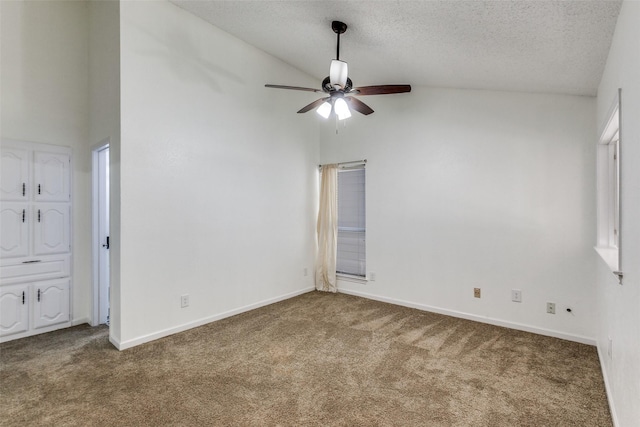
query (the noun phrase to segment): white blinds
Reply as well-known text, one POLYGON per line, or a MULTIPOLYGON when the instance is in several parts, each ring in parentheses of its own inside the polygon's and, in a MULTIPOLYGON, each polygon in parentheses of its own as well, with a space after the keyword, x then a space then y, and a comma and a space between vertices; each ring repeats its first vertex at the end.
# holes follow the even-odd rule
POLYGON ((338 231, 336 273, 366 277, 366 247, 365 174, 365 169, 363 165, 356 168, 343 169, 338 171, 338 231))

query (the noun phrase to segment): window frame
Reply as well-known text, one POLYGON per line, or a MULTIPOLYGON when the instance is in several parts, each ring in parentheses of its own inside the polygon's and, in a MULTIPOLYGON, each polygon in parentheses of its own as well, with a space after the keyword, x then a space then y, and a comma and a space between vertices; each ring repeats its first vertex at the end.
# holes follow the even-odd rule
MULTIPOLYGON (((338 271, 338 259, 336 262, 336 276, 342 280, 345 280, 359 282, 363 282, 367 281, 366 244, 367 243, 366 236, 367 232, 366 221, 366 196, 367 192, 366 187, 366 166, 365 162, 360 164, 349 164, 344 166, 340 166, 338 172, 338 181, 337 196, 339 201, 340 193, 340 174, 345 173, 352 172, 356 170, 362 170, 364 173, 364 228, 358 227, 341 227, 338 225, 338 240, 339 239, 340 231, 347 232, 352 232, 354 231, 363 233, 364 237, 364 267, 361 274, 355 274, 348 272, 342 272, 338 271)), ((338 201, 338 213, 341 205, 338 201)), ((338 224, 340 222, 340 215, 338 214, 338 224)), ((336 257, 339 256, 337 252, 336 257)))
POLYGON ((617 95, 610 109, 600 135, 597 148, 597 241, 596 250, 611 270, 621 282, 622 278, 621 267, 621 245, 622 241, 621 206, 621 168, 622 164, 621 145, 621 89, 618 89, 617 95))
POLYGON ((619 141, 617 131, 607 145, 608 153, 608 193, 609 198, 608 203, 610 223, 608 227, 608 242, 610 247, 615 248, 619 248, 619 193, 620 189, 619 182, 619 141))

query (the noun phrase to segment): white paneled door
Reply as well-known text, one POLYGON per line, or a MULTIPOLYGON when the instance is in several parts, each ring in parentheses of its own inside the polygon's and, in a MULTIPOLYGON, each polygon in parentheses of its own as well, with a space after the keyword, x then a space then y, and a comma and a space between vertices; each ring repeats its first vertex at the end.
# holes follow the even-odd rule
POLYGON ((65 203, 58 204, 42 203, 34 205, 34 246, 33 251, 34 255, 43 255, 70 252, 70 205, 65 203))
POLYGON ((19 285, 0 287, 0 336, 6 336, 27 331, 29 328, 29 284, 21 284, 19 285))
POLYGON ((0 199, 4 201, 28 201, 30 188, 29 178, 29 156, 30 152, 26 150, 11 148, 3 148, 1 152, 0 173, 0 199))
POLYGON ((34 200, 39 202, 42 201, 51 201, 68 202, 70 199, 70 178, 70 156, 65 154, 35 151, 34 156, 34 200))
POLYGON ((0 207, 0 235, 2 236, 0 240, 0 255, 2 258, 23 257, 29 255, 29 241, 28 237, 29 229, 29 205, 25 203, 5 203, 3 202, 0 207))
POLYGON ((34 327, 39 328, 69 321, 69 295, 70 279, 55 279, 57 280, 41 281, 34 285, 34 327))
POLYGON ((108 146, 98 152, 97 176, 98 190, 97 194, 98 202, 98 219, 97 230, 99 238, 98 256, 99 306, 99 324, 109 324, 109 289, 110 285, 109 268, 110 259, 109 254, 109 248, 110 244, 109 239, 109 148, 108 146))

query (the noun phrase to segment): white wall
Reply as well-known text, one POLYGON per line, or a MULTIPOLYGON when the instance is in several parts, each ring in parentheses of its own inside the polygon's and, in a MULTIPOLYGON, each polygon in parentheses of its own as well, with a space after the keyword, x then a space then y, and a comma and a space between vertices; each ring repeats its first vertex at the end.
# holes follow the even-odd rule
POLYGON ((617 427, 637 426, 640 419, 640 324, 640 119, 640 51, 637 44, 640 39, 640 2, 625 1, 621 10, 604 74, 598 90, 597 113, 597 122, 601 127, 618 89, 622 87, 621 152, 621 269, 624 273, 623 286, 619 284, 603 260, 597 257, 597 299, 598 316, 597 341, 612 411, 617 427), (612 339, 612 357, 608 356, 608 338, 612 339))
POLYGON ((91 257, 90 252, 90 172, 88 134, 88 8, 85 2, 1 2, 0 3, 1 25, 1 137, 72 147, 73 152, 73 290, 72 299, 74 324, 88 321, 90 314, 91 257))
POLYGON ((377 112, 367 117, 356 115, 336 135, 333 123, 324 124, 321 145, 321 163, 367 159, 367 272, 376 272, 376 280, 363 284, 339 281, 339 290, 416 307, 590 343, 594 343, 594 297, 595 163, 595 98, 483 91, 416 88, 407 95, 361 97, 377 112), (511 289, 522 290, 522 303, 511 302, 511 289), (546 314, 546 302, 557 303, 557 315, 546 314), (473 298, 473 287, 482 288, 482 299, 473 298))
POLYGON ((120 4, 121 46, 121 177, 120 282, 111 284, 120 295, 120 337, 111 336, 122 349, 260 304, 313 288, 312 275, 303 277, 304 266, 312 270, 314 254, 315 201, 317 197, 318 130, 316 117, 294 115, 298 108, 314 99, 311 95, 263 88, 265 83, 313 85, 316 81, 169 3, 165 2, 124 2, 120 4), (190 308, 180 309, 180 295, 190 294, 190 308))

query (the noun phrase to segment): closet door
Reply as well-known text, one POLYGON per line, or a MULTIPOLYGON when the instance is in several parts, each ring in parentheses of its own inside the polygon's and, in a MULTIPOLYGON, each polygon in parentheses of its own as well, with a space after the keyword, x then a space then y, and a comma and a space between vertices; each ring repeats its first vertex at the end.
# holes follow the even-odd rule
POLYGON ((20 284, 22 285, 5 286, 0 289, 0 336, 4 336, 27 331, 29 328, 29 284, 20 284))
POLYGON ((70 156, 66 154, 52 153, 34 151, 34 201, 55 201, 66 202, 70 201, 70 156))
POLYGON ((66 203, 60 204, 55 204, 43 203, 33 205, 34 242, 33 251, 33 255, 42 255, 64 253, 70 251, 70 205, 66 203))
POLYGON ((29 252, 28 244, 29 205, 25 203, 3 203, 0 206, 0 234, 2 237, 0 240, 0 258, 23 257, 28 256, 29 252))
POLYGON ((39 328, 69 321, 70 315, 69 295, 70 279, 57 279, 48 281, 36 282, 33 285, 34 299, 34 327, 39 328))
POLYGON ((28 169, 29 163, 29 152, 25 150, 9 148, 3 148, 0 152, 0 199, 10 201, 26 201, 29 197, 30 186, 28 181, 29 173, 28 169))

